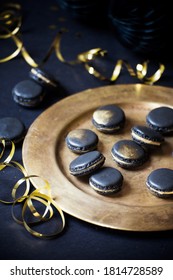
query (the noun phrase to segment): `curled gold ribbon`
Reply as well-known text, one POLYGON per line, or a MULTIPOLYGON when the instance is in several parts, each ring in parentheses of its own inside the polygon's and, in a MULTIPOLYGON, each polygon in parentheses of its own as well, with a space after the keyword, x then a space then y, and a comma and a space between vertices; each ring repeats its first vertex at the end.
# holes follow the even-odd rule
MULTIPOLYGON (((0 63, 3 63, 13 59, 14 58, 21 52, 23 45, 22 41, 20 41, 20 39, 15 35, 11 33, 8 29, 9 28, 3 27, 0 28, 6 31, 7 37, 5 37, 5 39, 12 39, 16 47, 17 47, 14 52, 13 52, 9 55, 3 58, 0 58, 0 63)), ((3 38, 4 39, 4 35, 0 35, 0 38, 3 38)))
MULTIPOLYGON (((55 237, 62 231, 65 225, 65 220, 63 212, 60 207, 58 207, 57 203, 53 200, 49 194, 50 194, 51 190, 50 185, 47 180, 43 179, 41 179, 45 182, 45 186, 39 188, 35 190, 30 194, 25 197, 24 206, 23 204, 22 211, 22 219, 20 220, 15 216, 14 211, 14 207, 18 201, 18 198, 13 204, 12 211, 12 215, 15 221, 19 222, 17 223, 23 224, 26 230, 33 235, 37 237, 47 239, 55 237), (55 229, 52 233, 42 233, 32 229, 32 226, 34 226, 43 222, 47 222, 51 220, 53 217, 55 213, 54 208, 58 213, 61 219, 61 223, 60 227, 58 224, 56 231, 55 229), (39 202, 46 207, 43 214, 40 213, 33 204, 33 200, 39 202), (30 210, 31 214, 36 218, 36 221, 28 222, 27 219, 27 210, 30 210), (47 194, 43 193, 44 192, 42 191, 47 192, 47 194)), ((41 178, 38 176, 32 175, 34 176, 29 176, 25 179, 36 177, 41 178)))
POLYGON ((90 66, 87 62, 84 64, 86 69, 89 73, 89 74, 93 75, 101 80, 106 80, 110 82, 115 82, 118 78, 123 68, 123 66, 125 66, 131 76, 136 76, 136 74, 133 69, 128 62, 125 61, 121 59, 119 59, 115 65, 111 76, 109 77, 107 77, 103 75, 92 66, 90 66))
POLYGON ((2 39, 6 39, 18 33, 20 29, 22 24, 22 20, 21 7, 19 4, 9 3, 4 3, 0 11, 0 21, 1 25, 0 30, 1 30, 0 34, 0 38, 2 39), (5 32, 5 34, 1 32, 3 28, 3 32, 5 31, 5 26, 9 31, 10 32, 5 32))
POLYGON ((165 68, 164 64, 159 63, 159 67, 153 75, 149 77, 147 77, 149 61, 145 61, 141 64, 137 64, 136 68, 136 72, 128 62, 122 59, 117 60, 112 73, 110 77, 106 77, 105 75, 101 74, 102 73, 94 68, 96 67, 90 65, 90 62, 94 60, 97 57, 104 57, 107 52, 106 50, 102 50, 101 48, 97 48, 89 50, 85 52, 78 54, 76 60, 70 61, 66 61, 61 52, 60 46, 61 38, 61 33, 59 33, 51 47, 51 50, 55 49, 55 52, 57 57, 61 62, 73 65, 80 63, 83 63, 85 68, 88 72, 88 73, 101 80, 106 80, 110 82, 114 82, 117 80, 123 69, 125 67, 128 72, 130 76, 138 78, 141 81, 147 84, 153 85, 156 82, 160 79, 165 69, 165 68))
POLYGON ((147 74, 149 61, 145 61, 145 62, 141 64, 137 64, 136 68, 137 78, 143 81, 144 81, 145 84, 153 85, 154 83, 160 79, 162 75, 165 70, 165 68, 164 64, 159 63, 159 68, 154 74, 149 77, 147 77, 147 74))
MULTIPOLYGON (((0 203, 12 204, 12 217, 17 223, 22 224, 29 233, 36 237, 47 239, 55 237, 64 229, 65 223, 65 218, 62 210, 52 198, 51 193, 51 186, 47 180, 36 175, 27 175, 25 168, 21 164, 17 162, 12 160, 15 150, 15 146, 13 142, 11 142, 11 149, 8 155, 9 156, 5 156, 5 160, 0 162, 0 172, 5 168, 10 167, 14 168, 18 170, 22 173, 23 177, 16 182, 12 188, 11 194, 12 200, 7 201, 0 198, 0 203), (44 233, 34 230, 33 226, 41 224, 39 223, 44 223, 49 221, 55 217, 55 210, 59 214, 60 220, 58 217, 57 229, 52 232, 48 233, 44 233), (31 178, 38 178, 43 181, 44 185, 36 188, 35 190, 31 192, 31 178), (16 216, 15 211, 15 207, 18 203, 22 204, 21 218, 20 219, 16 216), (17 192, 23 183, 27 184, 26 185, 23 194, 17 197, 17 192), (45 210, 41 213, 39 209, 34 205, 34 201, 43 205, 45 210), (35 220, 28 222, 28 212, 29 210, 35 220)), ((1 148, 0 159, 4 158, 6 144, 5 144, 7 140, 3 139, 0 139, 1 148)))
MULTIPOLYGON (((41 178, 38 176, 34 175, 30 175, 22 178, 15 184, 12 191, 12 195, 14 200, 12 212, 12 215, 14 219, 15 220, 19 223, 23 223, 22 221, 17 218, 16 217, 14 213, 14 207, 16 204, 16 203, 21 201, 25 199, 28 199, 28 206, 33 215, 34 216, 38 218, 38 217, 42 220, 44 220, 46 215, 49 210, 50 213, 50 217, 48 218, 51 218, 53 214, 53 212, 50 206, 50 203, 48 202, 44 213, 42 214, 39 213, 36 209, 32 203, 32 200, 29 200, 29 190, 27 193, 26 190, 24 194, 21 198, 21 199, 16 197, 16 191, 22 183, 26 181, 27 182, 30 184, 30 179, 35 178, 41 178)), ((46 192, 48 197, 51 197, 51 190, 50 185, 47 180, 43 179, 41 180, 43 180, 45 184, 44 186, 37 189, 32 192, 32 196, 36 194, 35 193, 38 195, 39 193, 46 192)), ((22 167, 23 174, 26 175, 25 169, 22 167)), ((30 185, 29 186, 30 188, 30 185)))
POLYGON ((4 169, 6 166, 12 159, 14 155, 15 151, 15 146, 13 142, 9 140, 8 141, 10 144, 11 148, 8 154, 6 155, 5 156, 6 140, 1 138, 0 139, 0 144, 2 149, 0 153, 0 160, 4 157, 6 158, 1 162, 0 163, 0 171, 4 169))
MULTIPOLYGON (((19 179, 15 184, 12 189, 11 196, 12 196, 12 200, 8 201, 7 201, 0 199, 0 202, 7 204, 13 204, 15 200, 19 201, 17 202, 22 202, 28 194, 30 190, 30 183, 28 179, 24 180, 23 179, 19 179), (26 188, 23 195, 16 199, 16 195, 16 191, 18 190, 20 186, 23 182, 26 182, 26 188)), ((19 170, 21 172, 25 175, 26 175, 26 172, 22 165, 21 166, 18 162, 12 161, 8 163, 3 162, 5 163, 3 163, 3 168, 8 167, 12 167, 19 170)), ((2 170, 1 168, 0 170, 2 170)))
POLYGON ((32 67, 38 67, 42 66, 46 63, 53 52, 54 52, 58 60, 62 62, 70 65, 83 64, 88 73, 101 80, 105 80, 111 82, 111 83, 116 81, 120 75, 124 67, 125 67, 128 72, 130 76, 135 77, 144 83, 152 85, 160 79, 165 69, 164 64, 160 63, 158 68, 153 75, 147 77, 149 61, 144 61, 141 65, 140 63, 136 65, 136 70, 134 70, 128 62, 122 59, 118 59, 115 65, 112 73, 110 77, 107 77, 92 65, 89 62, 93 62, 96 57, 104 57, 107 51, 100 48, 95 48, 78 54, 74 60, 67 61, 62 54, 61 47, 61 39, 63 31, 58 32, 51 44, 43 59, 38 63, 34 60, 25 47, 19 33, 21 26, 22 21, 21 12, 21 6, 16 4, 10 4, 5 6, 4 5, 4 9, 0 14, 0 21, 4 22, 3 32, 5 30, 5 34, 0 32, 0 39, 11 38, 17 47, 15 51, 6 57, 0 59, 0 63, 6 62, 12 59, 21 53, 22 56, 28 65, 32 67), (14 27, 11 30, 10 27, 14 27))
MULTIPOLYGON (((33 215, 34 216, 38 218, 38 217, 42 219, 43 220, 45 219, 45 215, 46 217, 48 210, 50 213, 49 220, 52 217, 53 213, 52 208, 50 206, 50 202, 47 203, 47 206, 43 214, 40 215, 40 213, 36 211, 36 209, 32 203, 32 202, 30 199, 28 202, 28 206, 33 215)), ((46 192, 47 197, 51 197, 51 189, 50 185, 48 181, 44 179, 41 180, 44 181, 45 185, 42 187, 37 188, 36 190, 32 192, 32 196, 37 195, 40 193, 44 193, 46 192)), ((35 175, 31 175, 27 177, 24 179, 39 178, 41 177, 35 175)))
POLYGON ((65 221, 63 212, 62 211, 55 202, 52 198, 46 195, 36 191, 35 193, 31 193, 31 194, 26 200, 23 207, 22 212, 22 218, 24 226, 27 230, 29 232, 33 235, 37 237, 44 238, 52 238, 58 235, 63 229, 65 225, 65 221), (30 210, 31 209, 30 204, 32 205, 32 200, 40 201, 41 203, 45 205, 47 211, 47 208, 50 212, 49 218, 45 219, 45 217, 42 217, 42 218, 39 216, 38 222, 42 221, 46 221, 50 220, 53 216, 54 211, 52 209, 51 205, 53 205, 55 209, 58 213, 60 215, 61 221, 61 226, 56 229, 53 233, 41 233, 32 229, 30 225, 26 220, 26 210, 28 206, 30 210))

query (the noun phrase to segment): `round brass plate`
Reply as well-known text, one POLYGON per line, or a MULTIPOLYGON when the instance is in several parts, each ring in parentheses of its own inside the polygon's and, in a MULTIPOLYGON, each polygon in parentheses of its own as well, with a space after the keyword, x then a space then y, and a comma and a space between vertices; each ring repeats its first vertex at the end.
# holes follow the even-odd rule
MULTIPOLYGON (((73 216, 88 222, 98 225, 111 228, 135 231, 155 231, 173 229, 173 199, 161 199, 154 196, 146 189, 146 178, 153 169, 164 167, 173 168, 173 159, 172 155, 173 147, 173 137, 165 137, 165 143, 158 149, 150 153, 150 158, 148 162, 139 168, 133 171, 123 169, 117 166, 113 160, 110 152, 113 145, 118 139, 131 139, 131 127, 134 125, 145 125, 145 119, 148 112, 152 109, 164 105, 173 107, 173 89, 159 86, 153 86, 137 84, 133 85, 113 85, 86 90, 63 99, 52 106, 42 113, 34 122, 29 129, 24 141, 23 148, 23 163, 29 175, 33 174, 41 176, 48 180, 51 185, 53 197, 63 211, 73 216), (77 128, 86 128, 91 129, 96 132, 99 138, 99 142, 98 149, 106 156, 105 166, 111 166, 117 168, 122 172, 124 179, 122 191, 112 196, 103 196, 95 192, 88 184, 88 179, 77 178, 69 174, 69 163, 77 156, 66 147, 65 138, 68 132, 77 128), (91 121, 93 111, 100 106, 113 103, 119 105, 124 111, 126 115, 126 125, 122 132, 115 135, 107 135, 97 131, 94 127, 91 121)), ((33 178, 32 183, 38 188, 38 182, 33 178)))

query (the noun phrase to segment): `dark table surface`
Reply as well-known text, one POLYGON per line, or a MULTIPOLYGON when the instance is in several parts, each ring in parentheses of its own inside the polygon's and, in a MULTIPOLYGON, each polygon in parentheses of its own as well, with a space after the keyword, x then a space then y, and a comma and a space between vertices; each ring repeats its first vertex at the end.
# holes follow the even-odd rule
MULTIPOLYGON (((63 259, 69 260, 84 259, 113 259, 117 260, 144 259, 171 259, 173 256, 173 231, 153 232, 136 232, 108 229, 85 222, 65 213, 66 225, 63 233, 56 238, 51 240, 44 240, 36 238, 30 234, 20 225, 15 222, 12 217, 10 206, 0 203, 0 259, 63 259)), ((86 50, 98 47, 107 50, 111 61, 115 62, 119 59, 127 60, 133 67, 138 63, 144 60, 143 55, 135 53, 131 50, 122 45, 115 35, 112 29, 107 26, 102 25, 87 24, 78 20, 69 14, 69 12, 57 8, 57 1, 53 0, 47 1, 36 1, 32 0, 24 1, 17 1, 22 5, 23 21, 21 29, 22 37, 25 46, 30 54, 37 62, 41 61, 58 31, 62 28, 68 31, 63 35, 62 46, 62 51, 67 60, 71 60, 75 59, 77 54, 86 50)), ((98 79, 88 74, 82 65, 69 66, 59 61, 53 53, 44 66, 46 71, 53 75, 59 82, 62 88, 61 93, 55 92, 47 95, 43 102, 38 107, 31 109, 16 104, 13 100, 11 92, 15 84, 23 80, 28 78, 30 67, 19 53, 17 57, 5 63, 0 64, 0 118, 8 116, 19 118, 25 125, 27 129, 41 113, 54 103, 59 101, 64 97, 79 92, 86 89, 109 85, 109 83, 98 79)), ((173 87, 173 68, 168 55, 165 62, 166 69, 161 78, 154 84, 159 86, 173 87)), ((143 83, 130 75, 124 70, 116 81, 116 84, 130 84, 143 83)), ((22 163, 22 144, 16 146, 15 160, 22 163)), ((4 175, 6 180, 13 184, 14 170, 9 170, 4 175)), ((150 66, 154 69, 158 68, 159 58, 154 58, 150 66)), ((13 50, 10 40, 3 43, 7 51, 13 50)), ((3 186, 1 186, 1 195, 3 195, 3 186)))

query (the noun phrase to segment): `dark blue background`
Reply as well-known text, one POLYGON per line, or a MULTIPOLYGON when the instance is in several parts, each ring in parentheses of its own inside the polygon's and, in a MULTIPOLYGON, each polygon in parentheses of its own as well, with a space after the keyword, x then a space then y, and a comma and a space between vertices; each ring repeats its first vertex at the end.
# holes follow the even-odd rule
MULTIPOLYGON (((62 234, 55 239, 51 240, 41 240, 32 236, 21 226, 14 221, 11 215, 11 209, 9 205, 0 204, 0 259, 88 259, 113 259, 117 260, 134 259, 172 259, 173 255, 173 231, 157 232, 133 232, 107 229, 84 222, 65 213, 66 223, 66 227, 62 234)), ((27 49, 34 59, 39 63, 44 56, 57 32, 63 27, 69 31, 63 35, 62 46, 62 52, 66 59, 71 60, 75 59, 77 54, 92 48, 100 47, 107 50, 111 65, 119 59, 126 59, 134 68, 137 63, 144 61, 143 55, 133 53, 132 51, 124 46, 117 40, 113 30, 107 25, 96 25, 83 23, 73 17, 66 11, 53 8, 58 5, 56 0, 45 1, 37 0, 28 0, 24 1, 20 0, 23 11, 22 38, 27 49), (52 24, 55 28, 51 28, 52 24)), ((22 80, 27 79, 29 75, 30 67, 19 54, 15 59, 0 65, 0 117, 4 117, 9 116, 21 119, 27 129, 40 114, 53 103, 68 95, 76 93, 89 88, 108 85, 108 82, 101 81, 88 74, 82 65, 71 66, 61 63, 53 53, 45 66, 45 70, 54 75, 61 85, 62 89, 47 95, 44 101, 38 108, 30 109, 18 105, 13 101, 11 92, 14 85, 22 80)), ((172 62, 166 57, 166 70, 161 79, 155 84, 169 87, 173 87, 173 71, 172 62)), ((115 84, 128 84, 139 83, 140 81, 133 77, 124 69, 115 84)), ((0 49, 1 55, 6 52, 11 51, 13 46, 10 40, 2 43, 4 47, 0 49)), ((22 145, 16 146, 15 160, 22 163, 22 145)), ((9 169, 5 174, 8 179, 10 184, 14 184, 14 170, 9 169)), ((152 71, 158 67, 159 58, 153 60, 150 66, 152 71)), ((4 186, 0 183, 2 195, 4 186)))

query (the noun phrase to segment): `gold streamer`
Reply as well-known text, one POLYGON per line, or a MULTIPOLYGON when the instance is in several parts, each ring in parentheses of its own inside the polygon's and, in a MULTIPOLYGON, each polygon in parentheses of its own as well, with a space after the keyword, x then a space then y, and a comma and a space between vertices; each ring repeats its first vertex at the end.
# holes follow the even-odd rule
POLYGON ((84 64, 86 69, 89 73, 89 74, 93 75, 101 80, 106 80, 110 82, 115 82, 118 78, 123 68, 123 66, 125 66, 131 76, 136 76, 136 75, 133 69, 128 62, 125 61, 121 59, 119 59, 115 65, 112 73, 111 77, 106 77, 99 72, 92 66, 90 66, 87 62, 87 60, 85 64, 84 64))
MULTIPOLYGON (((23 207, 22 212, 22 216, 24 227, 33 235, 37 237, 44 238, 52 238, 58 235, 63 229, 65 225, 65 221, 63 213, 61 209, 60 209, 52 198, 46 195, 36 191, 35 193, 31 193, 31 194, 26 200, 23 207), (49 210, 53 208, 50 208, 50 204, 52 204, 55 208, 59 214, 62 222, 61 226, 59 227, 58 228, 55 232, 47 234, 41 233, 32 229, 28 222, 27 223, 25 216, 26 216, 26 212, 27 206, 30 210, 31 209, 30 206, 31 200, 36 200, 41 202, 41 203, 45 205, 46 209, 50 209, 49 210), (48 206, 49 204, 49 207, 46 207, 48 206)), ((50 212, 50 216, 48 220, 53 217, 52 213, 53 213, 53 209, 51 213, 51 210, 50 212)), ((45 221, 45 220, 44 216, 41 220, 45 221)), ((40 222, 40 217, 38 221, 39 222, 40 222)))
POLYGON ((0 162, 0 171, 4 169, 9 162, 10 162, 14 155, 15 151, 15 146, 13 142, 9 140, 8 141, 10 147, 11 145, 11 148, 8 155, 6 157, 5 153, 6 141, 7 140, 0 138, 0 144, 2 148, 2 150, 0 154, 0 159, 2 159, 5 155, 5 160, 4 158, 3 162, 0 162))
POLYGON ((148 65, 149 61, 146 61, 142 64, 137 64, 136 68, 137 78, 143 81, 144 81, 145 84, 153 85, 154 83, 160 79, 162 75, 165 70, 165 68, 164 64, 159 63, 159 68, 152 76, 148 77, 146 77, 148 69, 148 65))
POLYGON ((11 38, 12 38, 14 42, 17 47, 17 49, 15 49, 15 51, 9 55, 5 57, 0 59, 0 63, 3 63, 13 59, 13 58, 17 57, 19 53, 20 53, 22 49, 23 43, 19 40, 18 39, 16 36, 12 35, 11 38))
POLYGON ((149 61, 144 61, 141 65, 140 63, 136 65, 136 70, 134 70, 128 62, 122 59, 117 60, 114 67, 113 71, 110 77, 107 77, 100 72, 100 71, 95 69, 95 67, 90 65, 90 62, 93 62, 96 57, 104 57, 107 51, 100 48, 91 49, 85 52, 79 53, 75 59, 70 61, 67 61, 62 54, 61 49, 61 39, 63 32, 61 31, 56 35, 47 52, 45 56, 40 63, 37 63, 28 52, 24 46, 22 40, 18 34, 19 33, 22 21, 21 13, 21 9, 20 5, 9 4, 9 6, 3 6, 8 10, 0 12, 0 20, 4 21, 5 25, 4 29, 7 34, 0 34, 0 38, 11 38, 14 42, 17 48, 13 53, 6 57, 0 59, 0 63, 6 62, 12 59, 21 53, 22 56, 26 62, 28 64, 32 67, 39 67, 46 63, 53 52, 54 52, 58 60, 62 62, 70 65, 83 64, 88 73, 101 80, 105 80, 111 82, 115 82, 120 75, 124 67, 125 67, 128 72, 130 76, 135 77, 144 83, 152 85, 160 79, 165 69, 164 65, 160 63, 158 68, 154 74, 148 77, 148 69, 149 61), (9 26, 13 26, 13 29, 7 28, 9 26), (20 15, 16 16, 17 11, 20 15), (14 12, 11 11, 14 9, 14 12))
MULTIPOLYGON (((13 142, 11 142, 11 149, 8 156, 0 164, 0 172, 5 168, 10 167, 14 168, 18 170, 22 173, 24 177, 23 177, 16 182, 12 188, 11 197, 12 195, 12 200, 8 201, 1 199, 0 200, 1 203, 12 204, 12 217, 17 223, 22 224, 29 233, 36 237, 47 239, 45 238, 52 238, 57 236, 64 229, 65 223, 65 218, 63 212, 60 208, 52 198, 51 193, 51 187, 48 181, 41 177, 36 175, 30 175, 28 176, 26 171, 24 167, 19 163, 11 160, 13 157, 15 149, 15 146, 13 142), (41 223, 50 221, 55 215, 55 210, 59 214, 60 220, 60 225, 57 221, 57 229, 50 233, 43 233, 35 230, 31 227, 41 223), (44 185, 36 189, 30 193, 31 178, 37 178, 41 179, 44 183, 44 185), (17 218, 15 214, 15 205, 23 203, 21 215, 21 219, 17 218), (17 191, 25 181, 26 185, 23 195, 17 198, 17 191), (44 211, 40 212, 33 203, 33 201, 38 202, 44 206, 44 211), (31 222, 27 221, 28 216, 27 214, 28 209, 32 215, 37 221, 31 222)), ((2 150, 0 154, 0 159, 4 158, 5 149, 6 145, 5 144, 7 140, 3 139, 0 139, 0 143, 2 146, 2 150)))
MULTIPOLYGON (((19 198, 17 198, 18 203, 19 202, 22 202, 24 200, 25 196, 27 196, 30 190, 30 183, 28 179, 22 180, 24 179, 21 179, 13 186, 11 194, 12 198, 12 201, 7 201, 0 199, 1 204, 2 203, 9 204, 15 203, 14 202, 16 199, 16 192, 19 188, 19 187, 25 180, 26 184, 26 188, 24 194, 19 198)), ((3 165, 3 170, 6 167, 12 167, 19 170, 21 172, 25 175, 26 175, 26 172, 22 165, 21 165, 18 163, 14 161, 9 162, 11 163, 5 163, 5 162, 1 165, 3 165)), ((0 171, 2 170, 1 168, 0 171)))
POLYGON ((0 11, 0 18, 1 26, 0 28, 4 30, 2 31, 5 31, 5 34, 0 33, 0 38, 2 39, 6 39, 18 33, 21 27, 22 23, 21 6, 18 4, 11 3, 7 3, 7 4, 2 5, 2 11, 0 11), (9 33, 8 31, 9 29, 9 33))
POLYGON ((2 5, 2 7, 0 13, 0 39, 12 39, 14 42, 17 48, 15 51, 8 56, 4 58, 0 59, 0 63, 3 63, 8 61, 16 57, 21 51, 23 44, 22 42, 18 40, 17 36, 14 36, 19 32, 22 25, 22 19, 21 10, 21 6, 18 4, 10 3, 9 3, 2 5))

